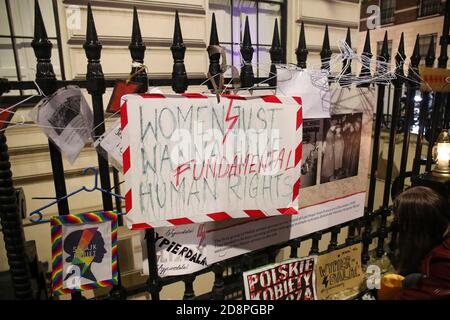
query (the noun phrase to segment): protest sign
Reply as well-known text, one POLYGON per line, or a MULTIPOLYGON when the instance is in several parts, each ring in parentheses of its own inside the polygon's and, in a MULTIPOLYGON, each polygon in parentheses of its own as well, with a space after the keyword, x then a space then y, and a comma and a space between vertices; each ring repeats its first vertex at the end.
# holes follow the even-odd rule
MULTIPOLYGON (((299 214, 291 216, 271 217, 264 219, 244 219, 204 223, 186 226, 157 228, 156 232, 161 235, 166 235, 167 240, 179 243, 188 243, 191 250, 202 253, 208 265, 272 245, 293 239, 361 217, 364 212, 367 176, 368 173, 372 127, 372 114, 374 98, 374 90, 365 88, 352 91, 348 89, 340 89, 332 91, 332 117, 328 119, 310 119, 304 121, 303 143, 302 184, 300 191, 300 205, 299 214), (339 146, 343 141, 338 141, 336 149, 334 140, 344 140, 345 162, 339 146), (335 139, 338 131, 341 136, 345 126, 347 136, 335 139), (325 153, 334 161, 324 160, 325 153), (336 171, 334 158, 338 158, 336 171), (332 120, 334 128, 329 133, 332 120), (328 141, 322 139, 328 135, 328 141), (324 167, 324 163, 329 167, 324 167)), ((190 261, 166 249, 171 245, 158 240, 157 244, 158 266, 161 277, 197 272, 206 266, 190 261)), ((144 267, 146 262, 144 257, 144 267)))
POLYGON ((450 92, 450 70, 443 68, 435 68, 423 66, 419 66, 419 73, 421 77, 421 91, 430 92, 430 91, 435 92, 450 92))
POLYGON ((302 141, 302 117, 301 98, 268 96, 255 97, 231 96, 221 96, 219 103, 216 96, 206 96, 199 94, 189 94, 166 96, 158 94, 125 95, 121 111, 123 147, 123 167, 125 178, 126 208, 128 225, 133 229, 179 225, 207 221, 219 221, 234 218, 258 218, 277 215, 289 215, 297 213, 300 182, 300 168, 302 141))
POLYGON ((51 221, 52 255, 52 294, 56 296, 73 292, 93 289, 103 287, 113 286, 118 283, 117 260, 117 214, 110 211, 94 212, 82 214, 72 214, 61 216, 52 216, 51 221))
POLYGON ((316 300, 315 285, 315 274, 316 256, 312 256, 304 258, 288 260, 277 264, 272 264, 253 270, 248 271, 243 273, 243 277, 245 296, 247 300, 316 300))
POLYGON ((319 256, 317 260, 317 267, 316 271, 317 277, 317 298, 325 300, 338 293, 341 292, 359 287, 364 280, 364 274, 361 268, 361 262, 362 244, 355 244, 355 245, 319 256))

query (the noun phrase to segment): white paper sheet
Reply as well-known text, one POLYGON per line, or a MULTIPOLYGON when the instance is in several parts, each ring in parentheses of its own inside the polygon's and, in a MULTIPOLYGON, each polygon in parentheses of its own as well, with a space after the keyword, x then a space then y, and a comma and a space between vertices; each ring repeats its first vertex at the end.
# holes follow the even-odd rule
POLYGON ((123 151, 122 144, 122 132, 120 124, 120 119, 114 126, 107 131, 99 138, 95 141, 94 146, 96 148, 101 148, 101 152, 105 152, 106 158, 108 155, 111 157, 112 163, 117 169, 121 169, 123 166, 123 162, 122 155, 123 151))
POLYGON ((69 86, 66 88, 62 88, 55 92, 52 96, 45 98, 33 108, 30 114, 35 123, 39 125, 44 132, 55 144, 66 157, 70 163, 74 162, 85 145, 91 137, 93 126, 93 115, 79 87, 75 86, 69 86))
POLYGON ((321 74, 317 71, 308 71, 308 69, 304 69, 277 67, 277 95, 292 96, 298 96, 302 97, 303 119, 330 118, 330 105, 331 97, 326 74, 321 74))

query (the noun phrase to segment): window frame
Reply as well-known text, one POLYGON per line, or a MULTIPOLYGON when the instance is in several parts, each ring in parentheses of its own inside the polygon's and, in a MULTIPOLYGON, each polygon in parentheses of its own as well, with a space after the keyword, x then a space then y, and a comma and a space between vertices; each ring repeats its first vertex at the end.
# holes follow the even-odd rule
MULTIPOLYGON (((287 28, 287 0, 271 1, 273 0, 246 0, 248 1, 256 3, 256 39, 252 39, 252 46, 255 50, 254 55, 256 54, 256 62, 259 66, 260 61, 259 52, 259 47, 271 48, 271 44, 259 44, 259 3, 265 3, 279 5, 280 9, 280 19, 278 23, 281 45, 283 52, 282 61, 286 64, 286 50, 287 28)), ((234 39, 233 36, 234 32, 233 21, 235 6, 234 7, 235 0, 230 0, 230 16, 231 38, 231 42, 220 41, 221 45, 225 45, 230 46, 231 54, 231 65, 235 66, 235 62, 234 53, 237 46, 239 49, 242 44, 242 37, 239 39, 234 39)), ((259 68, 256 68, 255 77, 259 79, 259 75, 260 71, 259 68)))
POLYGON ((380 16, 380 24, 382 25, 386 25, 390 24, 395 23, 395 12, 397 4, 397 1, 395 0, 385 0, 383 1, 389 1, 391 4, 393 1, 393 6, 384 9, 385 12, 388 11, 392 10, 392 15, 387 18, 385 17, 383 21, 383 5, 382 7, 383 0, 380 0, 379 0, 380 16))
POLYGON ((423 42, 423 40, 428 38, 432 38, 434 41, 435 50, 438 43, 438 33, 436 32, 432 33, 431 33, 420 35, 419 36, 419 55, 420 53, 422 59, 421 60, 420 64, 423 65, 425 64, 425 59, 428 52, 429 44, 430 44, 430 40, 425 44, 423 44, 422 46, 421 41, 423 42), (421 49, 424 48, 424 52, 421 52, 421 49))
MULTIPOLYGON (((442 10, 442 7, 441 0, 420 0, 419 3, 418 17, 427 17, 431 16, 440 15, 442 10), (437 4, 437 11, 435 12, 423 12, 424 4, 424 2, 430 2, 431 5, 436 4, 437 4)), ((424 8, 429 8, 428 6, 424 8)))
MULTIPOLYGON (((19 49, 17 45, 17 39, 29 39, 30 41, 34 38, 32 36, 18 35, 15 32, 10 1, 11 0, 4 0, 6 10, 9 34, 0 34, 0 39, 10 39, 12 48, 16 72, 17 81, 21 81, 23 80, 21 72, 21 68, 19 56, 19 49)), ((56 37, 48 37, 48 40, 52 41, 56 41, 57 48, 58 52, 58 58, 61 76, 62 80, 66 80, 65 70, 64 65, 64 60, 62 48, 61 31, 59 23, 59 17, 57 0, 48 0, 51 1, 53 12, 53 16, 55 25, 56 37)), ((24 94, 22 90, 20 90, 20 95, 24 94)))

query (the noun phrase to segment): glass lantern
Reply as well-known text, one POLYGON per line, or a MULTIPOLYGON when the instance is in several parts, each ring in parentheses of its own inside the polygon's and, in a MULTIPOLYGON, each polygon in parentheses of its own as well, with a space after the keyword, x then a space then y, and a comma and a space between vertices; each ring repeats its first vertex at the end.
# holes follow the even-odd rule
POLYGON ((434 159, 436 164, 432 172, 433 176, 441 177, 450 178, 450 136, 448 130, 444 129, 440 134, 437 139, 436 144, 433 151, 434 159))

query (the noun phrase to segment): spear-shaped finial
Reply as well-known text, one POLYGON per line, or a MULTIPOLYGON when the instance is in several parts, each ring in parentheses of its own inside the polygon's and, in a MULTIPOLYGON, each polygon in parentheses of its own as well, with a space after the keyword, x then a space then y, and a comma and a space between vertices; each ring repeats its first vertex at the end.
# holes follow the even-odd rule
POLYGON ((419 34, 417 34, 413 52, 410 58, 410 64, 408 72, 408 79, 410 80, 409 84, 414 85, 418 82, 420 82, 420 77, 418 73, 418 67, 421 59, 419 41, 420 37, 419 34))
POLYGON ((388 44, 388 33, 386 30, 385 33, 384 37, 380 54, 380 57, 383 58, 383 61, 388 62, 390 58, 388 44))
POLYGON ((219 40, 217 30, 216 20, 215 13, 213 13, 212 18, 211 27, 210 40, 209 45, 219 45, 219 40))
POLYGON ((417 68, 420 62, 421 58, 420 51, 420 47, 419 42, 420 38, 419 34, 417 34, 413 52, 411 57, 410 58, 411 62, 411 66, 417 68))
POLYGON ((363 50, 364 53, 370 53, 371 55, 371 49, 370 36, 370 32, 371 31, 367 30, 366 35, 365 42, 363 50))
POLYGON ((298 47, 296 51, 297 61, 297 66, 304 69, 307 65, 306 64, 308 52, 306 45, 305 32, 304 27, 304 23, 302 22, 301 24, 299 40, 298 47))
MULTIPOLYGON (((51 56, 52 44, 48 38, 38 1, 35 0, 35 6, 34 37, 31 43, 33 49, 37 60, 36 75, 36 79, 38 82, 42 79, 50 79, 54 80, 56 79, 52 64, 51 63, 51 56)), ((56 81, 54 82, 48 83, 48 86, 41 83, 40 85, 42 89, 46 94, 50 94, 56 91, 56 81)))
POLYGON ((433 67, 434 62, 436 57, 435 52, 435 46, 434 37, 431 37, 429 46, 427 54, 425 58, 425 61, 426 67, 433 67))
POLYGON ((219 46, 220 44, 218 36, 216 21, 215 13, 213 13, 212 18, 211 25, 210 40, 209 45, 207 49, 209 57, 210 62, 208 71, 209 75, 212 79, 208 83, 208 88, 212 90, 214 89, 213 80, 217 89, 220 85, 221 80, 219 76, 221 72, 221 67, 219 62, 220 60, 221 54, 218 50, 213 50, 214 46, 219 46))
POLYGON ((98 39, 95 23, 92 12, 91 4, 88 2, 87 13, 87 22, 86 37, 85 42, 83 46, 84 49, 89 62, 96 60, 100 60, 102 46, 98 39))
POLYGON ((357 86, 360 87, 369 87, 370 85, 371 73, 370 69, 368 65, 369 62, 366 60, 370 60, 372 57, 370 41, 370 31, 368 28, 366 35, 364 47, 362 54, 366 59, 365 60, 361 68, 361 71, 359 77, 361 81, 361 83, 357 86))
MULTIPOLYGON (((388 34, 386 30, 385 32, 384 39, 382 45, 382 47, 380 52, 380 56, 378 57, 379 61, 377 61, 377 71, 376 71, 378 75, 382 76, 382 74, 388 71, 386 65, 382 63, 386 63, 388 62, 390 58, 388 46, 388 34)), ((383 85, 385 84, 381 82, 377 85, 383 85)))
POLYGON ((35 0, 35 17, 34 40, 36 40, 43 39, 48 40, 48 38, 46 30, 40 8, 38 0, 35 0))
POLYGON ((88 2, 87 13, 87 23, 86 42, 89 43, 98 43, 98 38, 94 20, 92 12, 91 4, 89 3, 88 2))
POLYGON ((137 10, 135 6, 133 9, 133 22, 132 31, 131 42, 129 45, 130 54, 131 54, 133 61, 140 62, 138 63, 143 63, 145 52, 146 47, 142 39, 142 37, 140 27, 137 10))
POLYGON ((241 76, 240 74, 241 82, 241 86, 244 88, 248 88, 254 86, 254 76, 252 64, 251 65, 252 61, 254 50, 252 46, 250 31, 248 16, 247 16, 245 21, 245 25, 243 41, 241 45, 241 54, 244 61, 244 65, 241 69, 241 76))
POLYGON ((133 10, 133 19, 132 34, 132 38, 131 42, 134 44, 138 45, 142 45, 143 43, 138 15, 137 9, 134 5, 133 10))
POLYGON ((275 22, 273 35, 272 44, 272 48, 279 48, 281 47, 280 42, 279 32, 278 25, 278 19, 276 19, 275 22))
POLYGON ((396 76, 394 80, 393 81, 394 85, 396 88, 400 88, 404 82, 405 75, 404 72, 404 62, 406 57, 404 45, 404 34, 402 31, 400 39, 399 44, 395 58, 396 64, 396 71, 395 69, 396 76))
POLYGON ((175 19, 175 24, 173 40, 173 44, 180 44, 184 42, 183 40, 180 23, 178 10, 176 10, 175 19))
POLYGON ((345 41, 347 45, 351 48, 352 47, 351 38, 351 31, 349 26, 347 29, 346 39, 345 41))
POLYGON ((245 25, 243 41, 243 45, 248 46, 252 46, 252 42, 251 39, 249 23, 248 16, 246 16, 245 25))
POLYGON ((329 70, 330 68, 329 64, 329 60, 331 56, 332 52, 330 47, 329 36, 328 25, 326 25, 324 37, 323 42, 322 49, 320 53, 322 64, 321 68, 329 70))
MULTIPOLYGON (((347 59, 343 59, 343 65, 342 72, 343 76, 339 80, 340 86, 344 86, 349 84, 349 76, 350 76, 352 72, 351 67, 351 60, 347 59)), ((351 40, 351 32, 349 27, 347 31, 345 42, 349 47, 350 48, 352 47, 351 40)))
MULTIPOLYGON (((135 6, 133 9, 133 20, 131 41, 128 47, 133 61, 143 65, 144 62, 145 52, 146 48, 145 44, 142 38, 138 16, 137 8, 135 6)), ((141 65, 133 65, 132 69, 130 74, 133 75, 133 81, 142 84, 139 92, 147 92, 149 80, 145 68, 143 70, 141 65)))
POLYGON ((277 86, 277 79, 276 74, 277 76, 276 64, 281 64, 282 62, 283 50, 281 46, 278 27, 278 19, 275 20, 275 21, 272 45, 270 49, 271 65, 269 78, 268 82, 270 86, 275 87, 277 86))
POLYGON ((173 42, 171 48, 172 54, 174 61, 172 76, 172 89, 177 93, 183 93, 187 90, 188 86, 188 80, 185 66, 184 61, 186 48, 184 44, 182 35, 180 22, 179 18, 178 9, 175 15, 175 26, 174 31, 173 42))

